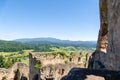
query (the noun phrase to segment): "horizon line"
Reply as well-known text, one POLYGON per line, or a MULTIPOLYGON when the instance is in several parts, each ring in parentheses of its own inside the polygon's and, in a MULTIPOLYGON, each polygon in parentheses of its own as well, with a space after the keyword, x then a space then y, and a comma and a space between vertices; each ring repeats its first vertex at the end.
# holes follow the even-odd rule
POLYGON ((57 38, 53 37, 23 37, 25 38, 20 38, 8 39, 0 39, 1 40, 9 41, 13 41, 19 39, 33 39, 46 38, 51 38, 61 40, 62 40, 75 41, 98 41, 96 40, 78 40, 80 39, 76 40, 66 39, 57 38))

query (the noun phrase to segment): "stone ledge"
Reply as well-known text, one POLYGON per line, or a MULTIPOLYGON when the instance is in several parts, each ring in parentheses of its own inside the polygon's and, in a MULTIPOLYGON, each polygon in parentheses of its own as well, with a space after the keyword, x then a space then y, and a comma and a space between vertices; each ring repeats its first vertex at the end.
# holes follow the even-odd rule
POLYGON ((68 74, 68 75, 62 78, 61 80, 120 80, 120 71, 116 71, 106 70, 98 70, 92 69, 78 68, 72 68, 68 74))

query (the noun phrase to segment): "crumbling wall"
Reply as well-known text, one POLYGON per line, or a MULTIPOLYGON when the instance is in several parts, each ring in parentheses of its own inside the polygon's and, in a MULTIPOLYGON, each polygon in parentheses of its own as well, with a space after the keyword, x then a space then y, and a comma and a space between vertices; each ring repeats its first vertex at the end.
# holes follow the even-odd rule
POLYGON ((0 68, 0 80, 4 79, 5 80, 18 80, 22 79, 25 80, 29 80, 29 66, 24 63, 18 62, 16 63, 11 67, 7 69, 4 68, 0 68))
POLYGON ((40 80, 40 69, 35 67, 35 65, 39 63, 39 59, 38 61, 37 58, 30 53, 29 56, 29 80, 40 80))
POLYGON ((108 0, 108 45, 107 54, 106 54, 104 63, 107 69, 114 70, 120 70, 120 0, 108 0))
POLYGON ((37 53, 33 52, 35 53, 31 53, 29 54, 30 66, 29 70, 30 72, 30 77, 29 75, 30 80, 37 80, 41 79, 42 80, 60 80, 61 78, 62 77, 68 74, 69 70, 73 68, 74 67, 82 67, 80 68, 87 66, 84 64, 88 64, 84 61, 87 60, 86 61, 89 59, 86 60, 85 55, 83 58, 82 53, 74 53, 69 56, 62 55, 61 56, 59 52, 56 54, 53 53, 55 52, 51 53, 53 52, 46 53, 48 52, 41 52, 37 53), (39 79, 37 79, 35 79, 36 75, 35 77, 36 74, 39 79))
POLYGON ((89 68, 98 69, 104 68, 112 70, 120 70, 120 0, 99 0, 100 2, 100 29, 98 39, 96 50, 92 55, 92 58, 90 59, 89 68))

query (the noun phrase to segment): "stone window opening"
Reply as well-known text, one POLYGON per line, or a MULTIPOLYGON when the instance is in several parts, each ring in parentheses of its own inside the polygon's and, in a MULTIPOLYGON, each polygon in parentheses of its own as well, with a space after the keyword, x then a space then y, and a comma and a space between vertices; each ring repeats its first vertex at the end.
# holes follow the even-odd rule
POLYGON ((61 75, 63 75, 65 70, 63 69, 59 69, 59 72, 57 72, 61 75))
POLYGON ((81 57, 78 57, 78 62, 82 61, 81 60, 81 57))
POLYGON ((72 60, 72 58, 69 58, 70 63, 72 60))
POLYGON ((46 78, 46 80, 54 80, 54 78, 46 78))
POLYGON ((23 73, 20 80, 28 80, 26 76, 25 77, 23 73))
POLYGON ((31 80, 39 80, 39 75, 37 74, 33 76, 35 77, 31 80))
POLYGON ((64 69, 62 69, 62 71, 61 75, 65 74, 64 73, 64 69))

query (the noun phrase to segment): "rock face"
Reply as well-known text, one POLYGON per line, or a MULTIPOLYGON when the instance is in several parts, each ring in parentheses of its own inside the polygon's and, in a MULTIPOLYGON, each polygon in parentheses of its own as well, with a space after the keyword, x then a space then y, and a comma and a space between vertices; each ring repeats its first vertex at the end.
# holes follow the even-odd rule
POLYGON ((109 22, 108 27, 108 41, 109 45, 108 43, 107 53, 105 57, 105 63, 104 63, 107 69, 114 70, 120 70, 120 0, 108 0, 108 24, 109 22))
POLYGON ((29 80, 29 66, 24 63, 18 62, 16 63, 11 67, 8 69, 0 68, 0 80, 29 80))
POLYGON ((106 70, 97 70, 93 69, 95 70, 91 69, 79 68, 75 68, 71 69, 67 76, 65 76, 60 80, 120 80, 120 71, 116 71, 106 70))
POLYGON ((100 0, 100 22, 101 20, 100 25, 100 29, 98 39, 97 47, 95 52, 94 53, 90 62, 89 68, 98 69, 105 68, 111 70, 120 70, 120 0, 100 0))
POLYGON ((60 80, 63 76, 67 75, 71 68, 72 69, 74 67, 81 67, 81 68, 86 66, 85 64, 86 58, 84 57, 82 57, 81 53, 76 54, 75 52, 75 54, 71 54, 71 56, 69 56, 69 57, 62 54, 56 53, 58 54, 51 53, 53 52, 49 53, 51 52, 47 53, 43 52, 44 53, 40 52, 42 53, 30 53, 29 57, 30 63, 30 69, 29 67, 30 71, 29 69, 30 73, 29 78, 31 80, 60 80))

